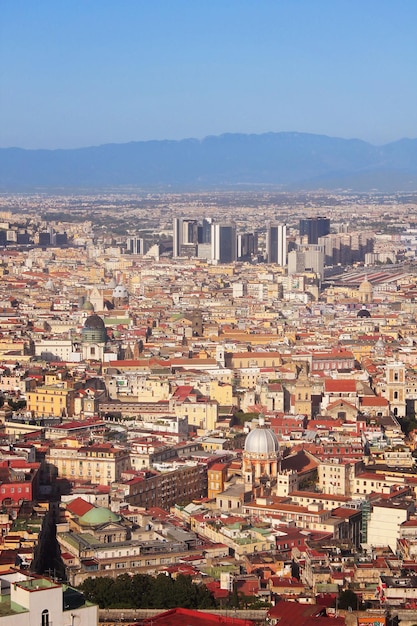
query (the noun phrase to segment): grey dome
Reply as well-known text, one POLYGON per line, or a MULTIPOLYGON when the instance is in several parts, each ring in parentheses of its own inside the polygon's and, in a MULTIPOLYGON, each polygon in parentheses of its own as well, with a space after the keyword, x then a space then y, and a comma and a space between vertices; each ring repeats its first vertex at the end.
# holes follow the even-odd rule
POLYGON ((129 296, 128 292, 125 286, 121 284, 119 284, 114 288, 113 293, 113 298, 124 299, 128 298, 129 296))
POLYGON ((100 330, 105 329, 105 325, 103 319, 95 313, 91 315, 85 320, 84 327, 85 329, 92 330, 100 330))
POLYGON ((105 325, 103 319, 95 313, 87 317, 87 318, 82 329, 82 343, 107 343, 107 333, 105 325))
POLYGON ((278 440, 274 432, 269 428, 261 427, 257 427, 247 435, 244 448, 245 452, 256 454, 276 454, 279 450, 279 445, 278 440))

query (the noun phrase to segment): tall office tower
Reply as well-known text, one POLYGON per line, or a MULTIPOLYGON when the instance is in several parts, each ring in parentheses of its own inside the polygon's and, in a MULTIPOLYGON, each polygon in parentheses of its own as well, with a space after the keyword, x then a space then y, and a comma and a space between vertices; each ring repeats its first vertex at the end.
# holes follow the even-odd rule
POLYGON ((256 233, 246 233, 237 235, 237 260, 250 260, 253 255, 257 253, 258 245, 258 237, 256 233))
POLYGON ((196 253, 196 248, 198 240, 198 225, 196 220, 178 218, 174 218, 173 223, 173 258, 189 255, 191 249, 191 254, 196 253))
POLYGON ((299 225, 299 229, 300 237, 307 236, 307 240, 308 244, 318 244, 318 238, 326 235, 330 233, 330 219, 323 217, 317 217, 315 218, 310 218, 300 219, 299 225))
POLYGON ((275 263, 281 266, 287 266, 287 229, 286 224, 269 224, 267 230, 267 238, 266 242, 268 263, 275 263))
POLYGON ((230 263, 236 260, 237 245, 236 228, 234 224, 230 223, 228 224, 212 224, 211 235, 212 257, 213 260, 219 263, 230 263))
POLYGON ((213 222, 212 218, 204 218, 201 225, 198 226, 198 244, 211 244, 211 227, 213 222))
POLYGON ((143 255, 144 253, 144 239, 142 238, 136 237, 132 237, 127 239, 127 252, 134 254, 143 255))
MULTIPOLYGON (((39 245, 42 246, 49 246, 51 243, 51 237, 49 232, 45 231, 41 231, 39 234, 39 245)), ((1 231, 4 232, 6 231, 1 231)))

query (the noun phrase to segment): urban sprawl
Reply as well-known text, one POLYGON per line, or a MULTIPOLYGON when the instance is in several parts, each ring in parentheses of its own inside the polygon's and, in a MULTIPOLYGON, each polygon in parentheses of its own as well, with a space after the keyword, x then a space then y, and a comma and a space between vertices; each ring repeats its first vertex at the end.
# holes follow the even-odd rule
MULTIPOLYGON (((69 590, 77 600, 63 607, 84 624, 97 620, 97 607, 79 600, 87 580, 138 574, 185 576, 206 589, 219 610, 227 606, 261 608, 268 623, 329 626, 417 624, 417 415, 417 196, 401 194, 288 194, 276 192, 148 193, 128 190, 93 194, 3 194, 0 199, 0 625, 24 625, 22 615, 33 610, 33 588, 46 593, 41 626, 62 623, 51 616, 69 590), (62 568, 58 577, 53 558, 43 560, 50 526, 62 568)), ((223 615, 224 624, 255 623, 241 617, 223 615)))

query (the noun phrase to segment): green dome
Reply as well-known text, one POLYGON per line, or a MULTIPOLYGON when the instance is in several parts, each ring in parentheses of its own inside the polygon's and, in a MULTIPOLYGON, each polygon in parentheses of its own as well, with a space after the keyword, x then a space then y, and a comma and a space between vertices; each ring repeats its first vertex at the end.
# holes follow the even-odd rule
POLYGON ((118 522, 121 520, 121 516, 104 507, 94 507, 88 511, 83 515, 78 520, 81 525, 90 526, 98 526, 110 522, 118 522))

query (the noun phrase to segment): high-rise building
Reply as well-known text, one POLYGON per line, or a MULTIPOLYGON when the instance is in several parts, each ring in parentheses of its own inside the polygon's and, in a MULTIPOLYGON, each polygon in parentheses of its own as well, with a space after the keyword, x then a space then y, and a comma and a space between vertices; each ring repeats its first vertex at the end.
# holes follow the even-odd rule
POLYGON ((173 223, 173 257, 189 256, 190 251, 191 249, 191 254, 196 254, 197 248, 196 248, 198 241, 198 224, 196 220, 178 218, 174 218, 173 223), (190 246, 190 250, 186 249, 190 246))
POLYGON ((144 239, 139 237, 132 237, 127 239, 127 251, 132 254, 144 255, 144 239))
POLYGON ((315 272, 322 280, 324 272, 324 247, 317 245, 303 245, 292 251, 288 254, 288 274, 291 275, 297 273, 301 273, 307 271, 315 272))
POLYGON ((212 224, 211 234, 212 256, 213 260, 219 263, 230 263, 236 261, 237 247, 236 226, 232 223, 227 224, 212 224))
POLYGON ((268 224, 266 244, 267 248, 267 259, 269 263, 275 263, 281 266, 287 265, 287 229, 286 224, 268 224))
POLYGON ((315 218, 310 218, 300 219, 299 224, 299 229, 300 237, 307 237, 307 244, 318 244, 318 238, 330 234, 330 219, 320 216, 315 218))
POLYGON ((258 247, 258 238, 256 233, 245 233, 237 235, 237 259, 242 260, 251 260, 252 255, 256 254, 258 247))
POLYGON ((213 222, 212 218, 204 218, 201 225, 198 226, 198 244, 211 244, 211 227, 213 222))

